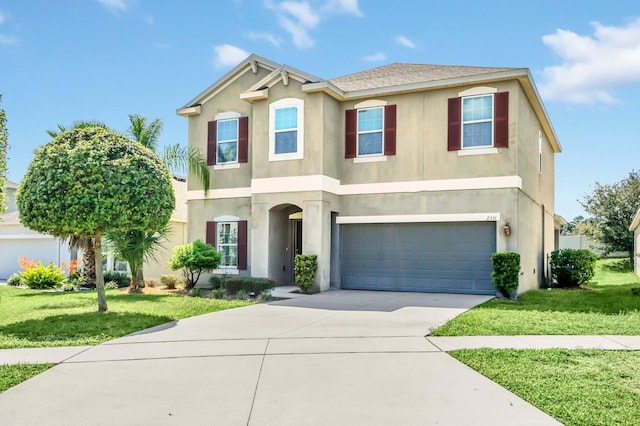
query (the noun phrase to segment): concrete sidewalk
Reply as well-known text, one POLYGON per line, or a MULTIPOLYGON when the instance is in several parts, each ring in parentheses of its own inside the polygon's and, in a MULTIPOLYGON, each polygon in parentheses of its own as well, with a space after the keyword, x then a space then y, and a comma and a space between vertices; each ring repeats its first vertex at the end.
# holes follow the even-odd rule
MULTIPOLYGON (((494 348, 499 349, 543 349, 554 348, 577 349, 628 350, 640 350, 640 336, 605 335, 595 336, 553 335, 549 336, 533 335, 521 335, 517 336, 457 336, 451 337, 427 336, 423 338, 430 346, 429 351, 447 352, 462 349, 494 348)), ((396 344, 401 341, 413 344, 413 351, 421 351, 423 347, 420 339, 413 337, 382 337, 372 338, 353 337, 334 340, 323 338, 306 338, 305 342, 311 346, 305 351, 309 353, 328 352, 350 352, 369 351, 378 352, 393 351, 396 344)), ((90 346, 76 346, 72 347, 9 349, 0 350, 0 365, 46 363, 78 362, 86 359, 83 353, 94 347, 90 346)), ((290 346, 296 340, 285 338, 270 338, 269 354, 293 353, 284 349, 290 346)), ((198 340, 183 343, 182 348, 185 353, 190 351, 189 346, 195 344, 199 350, 204 350, 209 345, 217 347, 217 352, 208 354, 213 356, 222 354, 219 350, 229 341, 216 341, 207 343, 198 340)), ((110 342, 104 344, 112 354, 119 351, 114 348, 121 348, 121 344, 110 342)), ((129 345, 125 347, 118 359, 131 359, 131 354, 127 351, 133 347, 129 345)), ((148 349, 157 350, 162 344, 168 348, 175 347, 175 342, 156 342, 156 346, 148 349)), ((137 355, 138 360, 154 356, 148 355, 137 355)))
POLYGON ((443 352, 444 340, 435 343, 424 336, 434 329, 488 297, 402 293, 341 291, 230 310, 185 319, 146 330, 91 348, 76 348, 72 355, 62 350, 54 356, 65 357, 60 364, 33 378, 0 394, 0 414, 3 424, 90 425, 327 425, 416 425, 429 424, 452 425, 558 425, 557 421, 443 352))

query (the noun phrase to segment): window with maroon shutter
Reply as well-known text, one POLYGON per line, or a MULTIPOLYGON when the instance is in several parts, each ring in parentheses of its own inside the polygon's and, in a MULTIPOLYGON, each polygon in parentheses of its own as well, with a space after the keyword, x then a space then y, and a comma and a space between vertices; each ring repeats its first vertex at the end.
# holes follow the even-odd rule
POLYGON ((247 270, 247 241, 248 221, 238 221, 238 236, 237 259, 237 268, 240 270, 247 270))
POLYGON ((207 222, 206 223, 206 232, 205 243, 210 245, 214 247, 216 247, 216 235, 217 229, 216 222, 214 221, 209 221, 207 222))
POLYGON ((363 156, 396 155, 396 105, 389 105, 384 107, 376 107, 346 110, 345 119, 345 158, 353 158, 363 156))
POLYGON ((207 147, 207 165, 216 165, 217 137, 217 121, 209 121, 208 124, 207 147))
POLYGON ((247 243, 248 221, 243 221, 221 222, 210 221, 206 223, 206 243, 215 247, 217 251, 221 254, 220 269, 232 269, 247 270, 247 243))
POLYGON ((240 117, 238 120, 238 136, 237 161, 240 163, 244 163, 248 162, 248 117, 240 117))
POLYGON ((396 155, 396 105, 389 105, 385 107, 384 114, 384 155, 396 155))
POLYGON ((356 158, 357 129, 357 110, 345 110, 345 158, 356 158))
POLYGON ((494 147, 499 148, 508 148, 508 108, 509 92, 501 92, 494 95, 494 147))
POLYGON ((461 149, 461 98, 452 98, 448 100, 448 151, 456 151, 461 149))

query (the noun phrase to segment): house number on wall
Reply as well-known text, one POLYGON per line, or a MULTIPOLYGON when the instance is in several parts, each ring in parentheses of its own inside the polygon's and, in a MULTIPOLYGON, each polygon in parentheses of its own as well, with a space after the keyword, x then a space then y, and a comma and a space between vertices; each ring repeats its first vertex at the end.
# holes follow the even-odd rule
POLYGON ((486 217, 486 221, 497 221, 497 215, 487 215, 486 217))

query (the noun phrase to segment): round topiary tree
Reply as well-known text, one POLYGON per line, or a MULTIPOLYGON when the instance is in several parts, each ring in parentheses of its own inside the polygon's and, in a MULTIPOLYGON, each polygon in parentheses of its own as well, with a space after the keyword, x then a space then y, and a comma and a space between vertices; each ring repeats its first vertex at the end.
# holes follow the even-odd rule
POLYGON ((148 231, 158 230, 166 225, 175 206, 175 199, 170 175, 154 152, 120 134, 101 127, 83 127, 62 132, 52 141, 37 150, 17 193, 16 199, 22 224, 34 230, 60 237, 79 236, 92 238, 95 250, 96 282, 98 293, 98 309, 102 312, 107 310, 102 267, 102 235, 109 231, 127 231, 133 229, 148 231))

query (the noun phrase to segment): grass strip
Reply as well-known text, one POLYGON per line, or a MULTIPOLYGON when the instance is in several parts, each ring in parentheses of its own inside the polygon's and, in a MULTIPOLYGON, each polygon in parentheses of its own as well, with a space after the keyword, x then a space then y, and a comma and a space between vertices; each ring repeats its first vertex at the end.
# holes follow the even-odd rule
POLYGON ((94 345, 144 329, 183 318, 253 304, 251 301, 233 301, 188 297, 177 295, 153 295, 121 293, 117 290, 107 290, 107 301, 109 309, 105 314, 97 312, 97 297, 95 291, 83 292, 51 292, 0 286, 0 349, 17 348, 94 345))
POLYGON ((56 364, 44 363, 42 364, 27 364, 5 365, 0 365, 0 393, 17 384, 29 379, 34 376, 50 368, 56 364))
POLYGON ((451 355, 555 418, 567 426, 618 425, 637 425, 640 415, 640 352, 622 351, 551 349, 539 350, 486 349, 451 351, 451 355))

